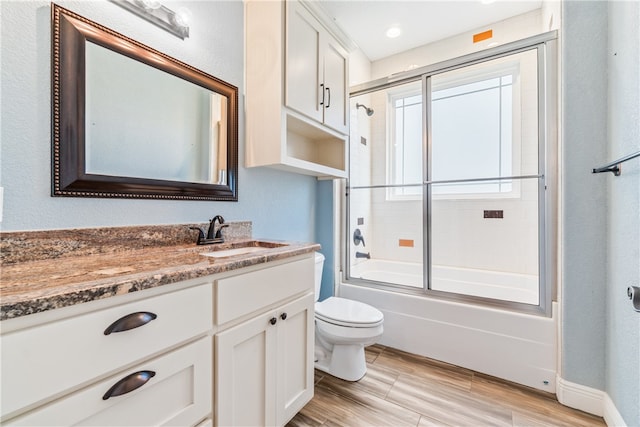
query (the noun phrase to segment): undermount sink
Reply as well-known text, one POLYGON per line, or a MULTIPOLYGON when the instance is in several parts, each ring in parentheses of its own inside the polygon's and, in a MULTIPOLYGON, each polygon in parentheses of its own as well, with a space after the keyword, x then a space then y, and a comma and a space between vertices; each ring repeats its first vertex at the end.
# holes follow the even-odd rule
POLYGON ((244 242, 242 246, 223 249, 222 248, 208 252, 201 253, 201 255, 216 258, 221 258, 252 253, 262 251, 267 251, 270 249, 279 248, 288 245, 284 244, 271 242, 254 241, 244 242))

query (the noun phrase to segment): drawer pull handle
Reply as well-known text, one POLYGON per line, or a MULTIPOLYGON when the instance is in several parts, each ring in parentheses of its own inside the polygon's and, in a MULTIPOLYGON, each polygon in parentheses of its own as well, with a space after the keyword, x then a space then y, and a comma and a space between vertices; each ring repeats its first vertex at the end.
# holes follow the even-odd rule
POLYGON ((285 312, 283 312, 280 316, 283 321, 286 320, 287 316, 287 313, 285 312))
POLYGON ((153 371, 140 371, 131 374, 123 378, 116 383, 107 391, 103 397, 103 401, 110 398, 128 393, 142 386, 157 373, 153 371))
POLYGON ((139 327, 144 325, 157 318, 156 314, 149 312, 135 312, 137 313, 132 313, 121 318, 112 323, 104 332, 104 336, 113 333, 125 331, 139 327))
POLYGON ((275 325, 277 323, 277 319, 276 317, 272 317, 269 322, 270 322, 271 325, 275 325))

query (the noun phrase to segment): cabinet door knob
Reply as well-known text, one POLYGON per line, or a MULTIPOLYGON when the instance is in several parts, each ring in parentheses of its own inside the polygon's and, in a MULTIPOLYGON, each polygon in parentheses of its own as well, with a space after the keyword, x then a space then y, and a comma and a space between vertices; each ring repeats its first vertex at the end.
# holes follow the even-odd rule
POLYGON ((147 370, 133 373, 123 378, 117 382, 107 391, 103 397, 103 401, 110 398, 128 393, 144 385, 148 380, 157 374, 153 371, 145 371, 147 370))
POLYGON ((280 317, 282 320, 286 320, 287 316, 287 314, 288 313, 284 312, 280 315, 280 317))
POLYGON ((326 108, 329 108, 330 106, 330 100, 331 96, 330 89, 328 86, 326 89, 327 93, 327 97, 326 108))
POLYGON ((320 103, 321 107, 323 104, 324 106, 325 96, 324 84, 320 84, 320 86, 322 94, 322 101, 320 103))
POLYGON ((112 333, 120 332, 125 331, 139 327, 144 325, 157 318, 156 314, 149 312, 135 312, 137 313, 132 313, 121 318, 112 323, 109 327, 104 330, 104 335, 108 335, 112 333))
POLYGON ((275 325, 277 323, 277 319, 276 317, 272 317, 269 322, 270 322, 271 325, 275 325))

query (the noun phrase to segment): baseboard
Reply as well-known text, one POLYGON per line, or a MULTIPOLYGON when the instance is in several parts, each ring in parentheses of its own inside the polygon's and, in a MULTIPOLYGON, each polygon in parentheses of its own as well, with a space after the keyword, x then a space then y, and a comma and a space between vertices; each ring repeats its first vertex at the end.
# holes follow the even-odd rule
POLYGON ((612 427, 627 427, 627 426, 624 420, 611 399, 608 394, 605 394, 604 399, 604 403, 603 407, 604 411, 604 415, 603 416, 607 426, 612 427))
POLYGON ((606 393, 600 390, 567 381, 557 375, 556 382, 556 392, 558 400, 563 405, 595 415, 600 416, 604 416, 604 405, 606 393))

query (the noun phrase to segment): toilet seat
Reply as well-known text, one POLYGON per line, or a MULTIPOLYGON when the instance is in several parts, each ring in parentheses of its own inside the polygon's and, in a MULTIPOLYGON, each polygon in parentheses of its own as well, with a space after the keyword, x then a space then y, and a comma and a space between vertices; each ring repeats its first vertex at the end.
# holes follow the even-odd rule
POLYGON ((368 304, 337 297, 331 297, 321 302, 316 302, 315 307, 315 314, 316 318, 335 325, 354 328, 373 328, 383 323, 384 319, 383 313, 368 304))

